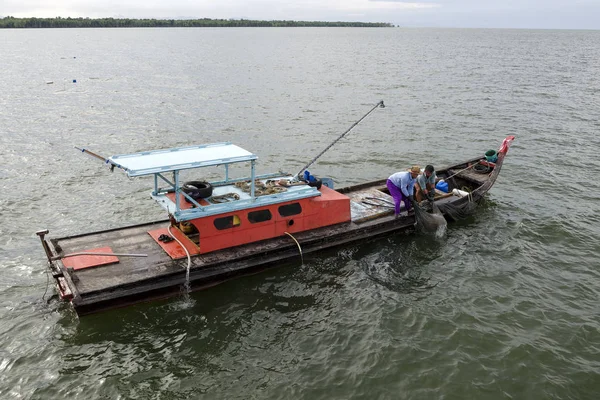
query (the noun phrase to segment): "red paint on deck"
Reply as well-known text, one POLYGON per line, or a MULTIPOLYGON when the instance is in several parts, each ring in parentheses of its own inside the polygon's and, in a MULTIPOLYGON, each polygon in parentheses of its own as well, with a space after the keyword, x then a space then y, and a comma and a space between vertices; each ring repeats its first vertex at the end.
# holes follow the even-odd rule
POLYGON ((161 235, 174 236, 182 243, 183 243, 190 254, 190 256, 201 253, 199 247, 186 236, 176 227, 171 227, 170 234, 167 228, 162 228, 150 231, 147 232, 165 252, 173 259, 177 259, 186 258, 187 256, 186 252, 178 242, 174 240, 166 243, 158 240, 161 235))
MULTIPOLYGON (((72 268, 76 270, 92 267, 117 263, 119 262, 118 256, 106 256, 84 255, 68 257, 62 259, 62 262, 65 267, 72 268)), ((103 247, 99 248, 84 250, 79 252, 98 253, 114 253, 110 247, 103 247)))
POLYGON ((492 168, 495 168, 496 164, 482 159, 482 160, 479 161, 479 164, 492 168))

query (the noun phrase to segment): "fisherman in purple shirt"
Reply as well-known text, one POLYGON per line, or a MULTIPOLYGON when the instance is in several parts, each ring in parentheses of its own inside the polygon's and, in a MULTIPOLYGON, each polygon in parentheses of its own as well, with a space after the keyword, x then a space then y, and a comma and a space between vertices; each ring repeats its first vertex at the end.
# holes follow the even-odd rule
POLYGON ((420 173, 420 167, 415 165, 409 171, 397 172, 389 177, 386 184, 389 191, 394 200, 395 206, 395 216, 398 217, 400 213, 400 203, 404 200, 406 212, 410 211, 411 203, 414 201, 413 196, 414 187, 417 177, 420 173))

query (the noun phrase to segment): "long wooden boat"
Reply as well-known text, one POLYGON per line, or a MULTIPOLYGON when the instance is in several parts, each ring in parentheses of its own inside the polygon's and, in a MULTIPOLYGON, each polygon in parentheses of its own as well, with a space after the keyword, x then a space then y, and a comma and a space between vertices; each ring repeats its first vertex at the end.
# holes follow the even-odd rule
MULTIPOLYGON (((396 219, 390 205, 393 201, 387 189, 385 179, 335 190, 330 179, 316 179, 307 172, 301 177, 285 174, 255 175, 256 155, 229 142, 113 156, 105 160, 114 168, 123 169, 130 177, 154 175, 152 196, 167 212, 168 220, 58 238, 48 238, 48 230, 38 231, 60 299, 71 302, 78 316, 164 297, 180 295, 184 286, 190 291, 200 290, 237 277, 254 273, 293 260, 300 261, 302 255, 404 230, 414 229, 415 217, 413 211, 396 219), (223 180, 211 182, 180 182, 180 171, 220 166, 224 169, 223 180), (250 165, 250 177, 234 179, 230 177, 230 166, 239 163, 250 165)), ((435 203, 448 219, 455 219, 474 208, 496 181, 514 136, 508 136, 491 158, 483 155, 436 170, 437 178, 448 184, 448 193, 436 190, 435 203)))

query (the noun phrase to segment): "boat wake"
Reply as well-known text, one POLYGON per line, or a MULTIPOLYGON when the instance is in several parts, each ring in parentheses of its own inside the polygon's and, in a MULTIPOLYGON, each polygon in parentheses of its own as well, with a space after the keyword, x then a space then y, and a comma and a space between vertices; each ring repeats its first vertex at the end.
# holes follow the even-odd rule
POLYGON ((372 258, 367 257, 366 259, 361 261, 363 270, 368 277, 376 283, 390 290, 398 293, 409 294, 424 292, 434 288, 439 283, 431 283, 431 277, 423 277, 420 271, 415 271, 410 265, 399 260, 389 261, 381 260, 380 257, 372 258))
POLYGON ((196 302, 191 296, 189 290, 190 289, 183 288, 182 290, 181 297, 175 302, 172 305, 175 311, 187 310, 192 308, 195 306, 196 302))

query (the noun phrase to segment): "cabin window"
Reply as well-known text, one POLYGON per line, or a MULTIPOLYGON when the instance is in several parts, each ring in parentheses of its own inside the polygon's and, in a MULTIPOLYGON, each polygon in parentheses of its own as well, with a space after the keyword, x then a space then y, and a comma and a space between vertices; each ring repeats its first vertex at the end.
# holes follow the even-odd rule
POLYGON ((248 218, 249 222, 254 223, 264 222, 267 221, 271 220, 272 216, 271 212, 267 209, 264 210, 252 211, 248 213, 248 218))
POLYGON ((300 203, 291 203, 293 204, 289 204, 280 206, 278 210, 280 215, 283 217, 291 216, 299 214, 303 211, 302 210, 300 203))
POLYGON ((223 230, 235 227, 240 225, 240 218, 236 215, 232 215, 234 216, 229 216, 225 217, 217 218, 214 220, 214 224, 215 228, 219 230, 223 230))

